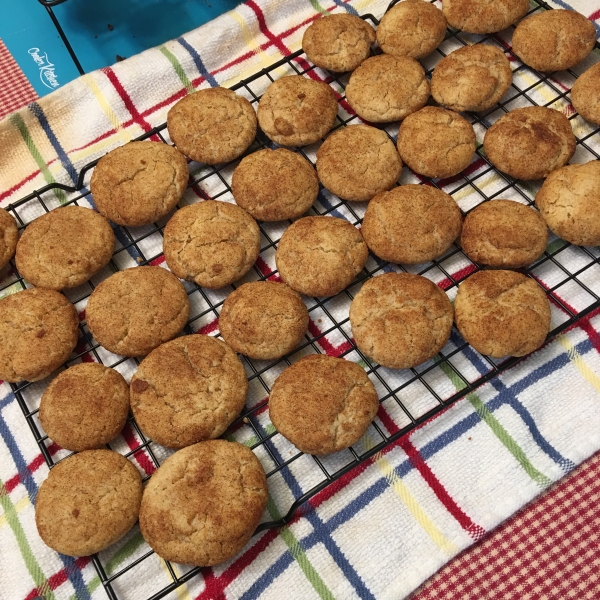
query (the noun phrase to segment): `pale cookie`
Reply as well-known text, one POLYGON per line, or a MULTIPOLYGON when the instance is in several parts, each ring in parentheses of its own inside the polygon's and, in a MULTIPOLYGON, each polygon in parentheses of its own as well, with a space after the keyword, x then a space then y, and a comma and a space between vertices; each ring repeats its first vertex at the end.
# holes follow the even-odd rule
POLYGON ((497 358, 508 356, 520 357, 534 351, 543 344, 549 331, 551 315, 549 302, 543 289, 533 280, 518 272, 502 270, 477 271, 460 284, 454 303, 456 324, 463 338, 480 353, 497 358))
POLYGON ((220 87, 214 87, 200 90, 184 97, 169 110, 167 117, 168 132, 178 149, 194 161, 211 165, 231 161, 242 155, 255 139, 257 128, 257 120, 255 110, 246 98, 236 95, 233 91, 220 87))
POLYGON ((310 61, 317 66, 336 72, 354 71, 370 54, 370 50, 376 39, 375 32, 372 26, 364 20, 356 16, 348 14, 334 14, 316 19, 304 32, 302 42, 302 48, 310 61))
POLYGON ((596 41, 596 30, 593 23, 583 15, 573 10, 554 9, 532 15, 520 23, 514 31, 512 39, 512 51, 527 65, 539 71, 552 72, 570 68, 582 61, 592 50, 596 41))
POLYGON ((166 262, 175 275, 189 281, 195 281, 198 285, 209 288, 220 288, 237 280, 248 272, 256 261, 260 252, 260 231, 254 219, 240 207, 226 202, 207 200, 184 207, 176 212, 165 227, 163 245, 166 262))
POLYGON ((600 63, 597 63, 585 71, 575 82, 571 90, 571 98, 573 106, 582 117, 588 121, 600 126, 600 63))
POLYGON ((0 300, 0 379, 14 383, 25 381, 37 381, 46 377, 67 360, 77 343, 79 321, 76 309, 63 295, 56 291, 36 288, 32 288, 7 296, 0 300))
POLYGON ((442 9, 450 26, 466 32, 483 34, 497 32, 502 30, 514 24, 526 15, 530 7, 529 0, 443 0, 442 9))
POLYGON ((247 544, 259 523, 267 504, 268 490, 266 478, 262 465, 250 449, 238 443, 221 440, 212 440, 198 443, 177 452, 166 460, 152 476, 144 491, 140 512, 140 529, 144 538, 160 557, 173 562, 201 566, 211 566, 231 559, 247 544))
POLYGON ((220 333, 225 341, 237 352, 255 359, 276 359, 294 350, 304 338, 309 322, 308 311, 299 294, 283 283, 267 281, 245 283, 230 294, 223 304, 219 320, 220 333))
POLYGON ((313 354, 303 358, 284 370, 274 382, 269 399, 269 413, 272 423, 282 435, 303 452, 315 455, 323 455, 339 451, 351 446, 361 439, 378 411, 379 403, 376 390, 363 368, 354 362, 319 354, 313 354))
POLYGON ((349 314, 352 331, 356 345, 367 357, 385 367, 399 369, 414 367, 435 356, 444 346, 449 339, 453 320, 453 308, 445 292, 431 281, 422 276, 405 273, 387 273, 374 277, 366 282, 351 303, 349 314))
POLYGON ((397 121, 418 110, 426 104, 430 94, 430 87, 423 68, 415 59, 405 56, 394 56, 386 54, 368 58, 352 74, 346 88, 346 97, 350 105, 362 119, 375 123, 397 121))
POLYGON ((409 56, 415 58, 421 58, 426 56, 436 49, 444 39, 447 26, 447 21, 442 11, 426 0, 405 0, 394 6, 383 16, 377 29, 377 41, 383 52, 396 56, 409 56))
POLYGON ((331 129, 335 122, 338 106, 334 92, 328 84, 297 75, 283 77, 270 84, 260 100, 257 113, 259 125, 265 134, 275 143, 285 146, 302 146, 311 144, 323 138, 331 129))
POLYGON ((535 198, 535 202, 548 226, 557 236, 576 245, 585 246, 600 246, 600 161, 595 160, 584 164, 568 165, 550 174, 535 198))
POLYGON ((368 206, 363 220, 362 233, 369 249, 380 258, 394 263, 415 264, 432 260, 442 255, 460 234, 462 221, 461 212, 453 198, 444 192, 431 186, 423 185, 403 185, 390 191, 379 194, 372 199, 368 206))
POLYGON ((460 241, 463 251, 475 262, 493 267, 516 268, 525 267, 539 258, 547 247, 548 235, 546 223, 539 212, 516 201, 500 199, 482 203, 465 217, 460 241))
POLYGON ((156 142, 145 141, 141 142, 131 142, 110 152, 102 157, 94 169, 90 183, 90 189, 98 212, 114 223, 127 226, 140 226, 150 224, 169 213, 176 205, 185 190, 189 176, 187 161, 181 152, 166 144, 156 142))
POLYGON ((416 173, 433 178, 447 178, 459 173, 469 166, 474 156, 476 148, 476 138, 474 130, 471 124, 458 114, 440 107, 434 107, 428 106, 409 116, 401 124, 397 141, 398 151, 403 161, 416 173))
POLYGON ((99 284, 90 296, 86 309, 87 326, 99 344, 111 352, 125 356, 143 356, 161 344, 175 337, 185 325, 189 315, 190 306, 187 294, 181 282, 170 272, 160 267, 145 266, 127 269, 116 273, 99 284))
POLYGON ((497 47, 480 44, 466 46, 451 53, 438 63, 433 72, 431 82, 431 92, 435 101, 447 108, 458 112, 465 111, 484 111, 495 105, 510 88, 512 81, 512 72, 509 61, 503 52, 497 47))
POLYGON ((17 244, 19 238, 17 222, 6 210, 0 208, 0 270, 7 264, 14 254, 17 244))
POLYGON ((402 162, 393 142, 389 138, 385 131, 363 124, 338 129, 327 138, 316 153, 316 165, 318 176, 323 185, 334 194, 343 199, 351 201, 367 201, 380 192, 390 189, 399 180, 402 169, 402 162))
POLYGON ((565 115, 557 110, 544 107, 534 106, 514 109, 499 119, 486 132, 484 139, 484 148, 490 162, 501 171, 517 179, 532 180, 547 177, 549 173, 565 165, 575 152, 576 140, 569 121, 565 115))
POLYGON ((346 219, 326 216, 303 217, 291 225, 284 233, 280 240, 276 253, 276 264, 283 281, 296 291, 309 296, 320 297, 336 295, 348 286, 365 265, 368 255, 368 249, 360 232, 346 219))
POLYGON ((63 448, 74 451, 82 451, 101 447, 115 438, 123 430, 129 410, 129 386, 119 372, 97 363, 80 363, 62 372, 51 382, 42 395, 39 412, 39 416, 43 429, 51 439, 63 448))
POLYGON ((246 156, 234 170, 232 180, 232 192, 236 203, 256 219, 263 221, 277 221, 291 219, 301 216, 312 206, 317 197, 319 189, 318 180, 314 167, 301 155, 283 148, 273 150, 265 148, 246 156))
POLYGON ((198 334, 179 337, 164 344, 154 350, 143 360, 131 381, 131 407, 136 421, 144 433, 157 443, 170 448, 181 448, 205 439, 213 439, 221 435, 239 414, 244 407, 248 385, 244 369, 238 357, 227 344, 213 337, 198 334))
POLYGON ((87 556, 101 551, 123 537, 137 521, 142 497, 142 479, 135 466, 121 454, 105 449, 85 451, 68 457, 52 468, 47 478, 40 486, 36 501, 35 515, 37 528, 40 536, 47 545, 58 552, 70 556, 87 556))

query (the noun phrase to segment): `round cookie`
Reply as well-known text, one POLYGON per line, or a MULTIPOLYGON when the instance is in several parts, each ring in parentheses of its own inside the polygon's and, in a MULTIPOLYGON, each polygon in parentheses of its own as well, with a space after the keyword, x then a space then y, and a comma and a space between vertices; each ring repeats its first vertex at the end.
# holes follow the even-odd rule
POLYGON ((17 221, 5 210, 0 207, 0 270, 7 264, 14 254, 19 239, 17 221))
POLYGON ((47 545, 58 552, 70 556, 87 556, 105 549, 125 535, 137 521, 142 497, 142 479, 135 466, 122 455, 106 449, 85 451, 68 457, 52 468, 47 478, 40 486, 36 501, 35 517, 39 535, 47 545))
POLYGON ((68 206, 53 210, 39 217, 29 224, 23 233, 17 245, 15 261, 18 270, 23 277, 37 287, 59 290, 78 286, 88 280, 108 263, 113 253, 115 245, 115 237, 111 226, 103 216, 90 209, 77 206, 68 206))
POLYGON ((512 72, 509 61, 503 52, 497 47, 480 44, 476 44, 472 46, 466 46, 451 53, 438 63, 433 72, 431 82, 431 92, 435 101, 447 108, 458 112, 465 111, 484 111, 495 105, 510 88, 512 81, 512 72))
POLYGON ((445 292, 431 281, 422 276, 406 273, 388 273, 374 277, 366 282, 351 303, 349 314, 352 331, 356 345, 365 355, 382 366, 397 369, 409 368, 421 364, 436 355, 444 346, 449 338, 453 320, 453 308, 445 292))
POLYGON ((532 180, 547 177, 549 173, 565 165, 575 152, 576 140, 569 121, 564 114, 556 110, 544 107, 532 106, 513 110, 503 116, 487 130, 484 139, 484 148, 490 162, 500 170, 517 179, 532 180))
POLYGON ((200 90, 184 97, 171 107, 167 116, 167 128, 171 138, 179 150, 195 161, 212 165, 233 160, 242 155, 255 139, 257 128, 257 120, 255 110, 247 99, 226 88, 215 87, 200 90))
POLYGON ((600 126, 600 63, 597 63, 585 71, 575 82, 571 90, 571 98, 573 106, 582 117, 586 120, 600 126))
POLYGON ((394 6, 384 14, 377 29, 377 41, 383 52, 396 56, 408 56, 418 59, 426 56, 436 49, 444 39, 447 26, 447 22, 443 12, 428 1, 420 0, 405 0, 394 6))
POLYGON ((427 106, 406 118, 400 126, 397 142, 398 151, 403 161, 416 173, 433 178, 445 178, 458 174, 470 165, 476 150, 476 138, 474 130, 471 124, 458 114, 440 107, 427 106))
POLYGON ((360 124, 339 129, 328 136, 317 152, 316 165, 318 176, 323 185, 334 194, 343 199, 351 201, 367 201, 380 192, 390 189, 399 180, 402 169, 402 162, 394 144, 383 130, 360 124))
POLYGON ((268 281, 259 281, 244 284, 231 293, 226 299, 222 307, 219 320, 220 332, 224 340, 237 352, 255 359, 276 359, 294 350, 304 338, 309 322, 308 311, 299 294, 283 283, 268 281))
POLYGON ((227 344, 213 337, 195 334, 176 338, 156 348, 143 360, 131 381, 131 408, 137 423, 145 434, 161 445, 171 448, 181 448, 206 439, 213 439, 221 435, 239 414, 245 405, 248 383, 244 369, 238 357, 227 344))
POLYGON ((80 363, 62 372, 51 382, 42 395, 39 412, 39 416, 43 429, 51 439, 63 448, 77 452, 101 447, 115 438, 123 430, 129 410, 129 386, 119 372, 97 363, 80 363))
POLYGON ((493 267, 516 268, 525 267, 539 258, 546 248, 548 239, 547 225, 539 212, 516 201, 500 199, 482 203, 467 215, 464 222, 460 241, 463 251, 475 262, 493 267))
POLYGON ((368 205, 363 221, 362 233, 369 249, 380 258, 394 263, 415 264, 426 262, 442 255, 460 234, 462 221, 461 212, 453 198, 444 192, 431 186, 423 185, 404 185, 375 196, 368 205))
POLYGON ((443 0, 442 9, 450 26, 466 32, 482 34, 497 32, 502 30, 517 22, 526 15, 530 7, 529 0, 443 0))
POLYGON ((430 94, 430 87, 423 68, 415 59, 405 56, 395 56, 385 54, 368 58, 351 75, 345 91, 348 103, 362 119, 375 123, 397 121, 418 110, 426 104, 430 94))
POLYGON ((209 566, 224 562, 236 555, 250 539, 267 505, 268 491, 265 473, 259 461, 250 449, 238 443, 212 439, 180 450, 168 458, 151 477, 144 491, 140 512, 140 529, 144 538, 160 557, 173 562, 201 566, 209 566))
POLYGON ((232 180, 232 192, 236 203, 256 219, 263 221, 277 221, 291 219, 301 216, 311 207, 317 197, 319 188, 317 175, 313 166, 301 155, 283 148, 273 150, 265 148, 246 156, 234 170, 232 180))
POLYGON ((345 219, 326 216, 304 217, 287 228, 280 240, 275 256, 277 268, 283 281, 296 291, 314 297, 334 296, 348 286, 365 265, 368 255, 368 249, 359 230, 345 219))
POLYGON ((533 280, 518 272, 503 270, 483 270, 473 274, 460 284, 454 303, 456 324, 463 338, 480 353, 493 357, 513 356, 518 357, 526 355, 540 347, 544 342, 549 331, 551 315, 549 302, 543 289, 533 280))
POLYGON ((241 208, 231 203, 210 200, 206 200, 184 207, 176 212, 165 227, 163 245, 166 262, 175 275, 189 281, 195 281, 198 285, 209 288, 220 288, 237 280, 248 272, 256 261, 260 252, 260 231, 255 220, 241 208))
POLYGON ((76 308, 58 291, 32 288, 7 296, 0 300, 0 379, 14 383, 25 381, 37 381, 46 377, 67 360, 77 343, 79 321, 76 308))
POLYGON ((596 41, 596 31, 593 23, 581 14, 572 10, 554 9, 532 15, 520 23, 515 29, 512 39, 512 51, 527 65, 539 71, 552 72, 570 68, 582 61, 592 50, 596 41))
POLYGON ((328 84, 297 75, 283 77, 270 84, 260 100, 257 113, 259 125, 265 134, 275 143, 285 146, 304 146, 316 142, 325 136, 333 127, 337 115, 338 105, 334 92, 328 84))
POLYGON ((125 356, 143 356, 161 344, 175 337, 185 325, 189 315, 190 306, 187 294, 181 282, 170 272, 160 267, 145 266, 127 269, 114 274, 99 284, 89 298, 86 309, 87 326, 99 344, 111 352, 125 356))
POLYGON ((370 50, 376 39, 375 31, 371 25, 364 20, 356 16, 348 14, 333 14, 316 19, 304 32, 302 42, 302 48, 310 61, 317 66, 335 72, 354 71, 370 54, 370 50))
POLYGON ((90 183, 90 189, 99 213, 114 223, 127 226, 140 226, 150 224, 169 213, 176 205, 186 188, 189 176, 189 172, 186 159, 177 149, 163 143, 144 141, 129 143, 113 150, 100 159, 93 172, 90 183))
POLYGON ((535 202, 549 228, 558 236, 576 245, 585 246, 600 246, 600 161, 595 160, 584 164, 568 165, 551 173, 536 196, 535 202))
POLYGON ((375 388, 362 367, 355 363, 342 359, 319 354, 312 354, 301 359, 283 371, 274 382, 269 399, 269 412, 272 423, 281 434, 303 452, 315 455, 323 455, 339 451, 355 444, 364 434, 378 411, 379 401, 375 388))

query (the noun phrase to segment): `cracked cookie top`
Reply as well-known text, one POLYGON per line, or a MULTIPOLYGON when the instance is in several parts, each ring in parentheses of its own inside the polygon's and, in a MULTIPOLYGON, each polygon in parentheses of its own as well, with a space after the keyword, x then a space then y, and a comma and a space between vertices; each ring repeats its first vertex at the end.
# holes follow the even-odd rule
POLYGON ((600 126, 600 63, 592 66, 583 73, 579 77, 575 82, 571 90, 571 98, 573 106, 582 117, 586 120, 600 126))
POLYGON ((356 345, 369 358, 385 367, 397 369, 409 368, 421 364, 436 355, 444 346, 449 338, 453 320, 453 307, 444 291, 427 278, 409 273, 387 273, 375 277, 367 281, 355 297, 350 307, 350 322, 356 345))
POLYGON ((182 284, 172 273, 160 267, 144 266, 127 269, 114 274, 99 284, 89 297, 86 309, 87 326, 94 337, 107 350, 125 356, 143 356, 161 344, 175 337, 184 326, 188 318, 190 307, 187 294, 182 284))
POLYGON ((90 188, 98 212, 114 223, 129 226, 140 226, 152 223, 172 210, 180 199, 187 185, 189 174, 186 158, 176 149, 164 143, 145 141, 132 142, 111 151, 102 157, 94 169, 90 183, 90 188))
POLYGON ((345 289, 363 268, 368 256, 368 249, 359 230, 345 219, 326 216, 304 217, 287 228, 280 240, 276 253, 276 264, 283 281, 293 289, 303 294, 316 297, 333 296, 345 289))
POLYGON ((367 201, 380 192, 390 189, 399 179, 402 168, 402 162, 396 149, 386 132, 367 125, 351 125, 339 129, 327 137, 317 152, 316 167, 319 179, 327 189, 340 198, 351 201, 367 201))
POLYGON ((364 434, 377 413, 379 402, 375 388, 362 367, 351 361, 318 354, 313 354, 303 358, 284 370, 274 382, 269 399, 269 412, 272 423, 282 435, 303 452, 315 455, 323 455, 339 451, 355 444, 364 434))
POLYGON ((47 478, 41 485, 37 496, 35 513, 37 529, 43 541, 56 551, 69 556, 87 556, 105 549, 125 535, 137 521, 142 497, 142 479, 135 466, 123 456, 110 450, 101 449, 85 451, 68 457, 52 468, 47 478))
POLYGON ((215 87, 200 90, 182 98, 169 111, 167 117, 167 128, 171 138, 179 150, 194 161, 213 165, 234 160, 242 154, 254 141, 257 129, 257 120, 255 110, 247 99, 226 88, 215 87))
POLYGON ((480 353, 497 358, 508 356, 523 356, 539 348, 544 342, 549 331, 551 315, 549 302, 544 291, 538 283, 518 272, 503 270, 487 270, 474 273, 459 285, 454 305, 457 326, 464 339, 480 353))
POLYGON ((248 387, 248 383, 244 369, 238 357, 227 344, 213 337, 198 334, 179 337, 156 348, 141 363, 130 384, 132 411, 141 430, 155 442, 170 448, 181 448, 203 440, 218 438, 239 414, 244 406, 248 387))
POLYGON ((346 96, 350 105, 362 119, 372 122, 389 122, 403 119, 408 115, 422 108, 426 103, 430 94, 430 87, 423 68, 415 59, 405 56, 395 56, 385 54, 368 58, 352 74, 346 88, 346 96))
POLYGON ((526 15, 530 7, 529 0, 444 0, 442 4, 442 10, 447 19, 449 25, 463 31, 481 34, 497 32, 502 30, 515 23, 526 15))
POLYGON ((5 210, 0 207, 0 270, 7 264, 14 254, 19 237, 17 224, 15 219, 5 210))
POLYGON ((209 288, 219 288, 234 282, 247 273, 255 263, 260 252, 260 231, 256 222, 245 210, 231 203, 207 200, 184 207, 176 212, 165 227, 163 245, 166 262, 175 275, 189 281, 195 281, 198 285, 209 288))
POLYGON ((201 566, 209 566, 221 563, 233 557, 246 545, 259 523, 267 504, 268 492, 266 477, 262 465, 250 449, 238 443, 221 440, 212 440, 198 443, 178 451, 166 460, 151 477, 144 491, 140 512, 140 527, 143 537, 160 557, 177 563, 201 566))

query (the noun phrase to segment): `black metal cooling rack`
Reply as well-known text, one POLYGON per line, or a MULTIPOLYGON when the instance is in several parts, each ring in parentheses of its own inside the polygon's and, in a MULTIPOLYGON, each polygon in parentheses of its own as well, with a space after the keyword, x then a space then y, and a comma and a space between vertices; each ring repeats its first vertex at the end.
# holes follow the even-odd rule
MULTIPOLYGON (((299 480, 292 501, 285 496, 283 509, 259 525, 256 533, 289 523, 300 506, 357 466, 520 360, 515 358, 499 361, 477 354, 454 329, 449 343, 436 358, 414 369, 394 373, 370 361, 353 345, 346 308, 365 279, 389 269, 404 270, 371 257, 354 284, 337 297, 306 299, 313 324, 302 346, 279 361, 261 362, 243 358, 253 398, 228 432, 230 436, 250 446, 260 456, 272 489, 291 476, 299 480), (266 408, 270 386, 277 373, 305 353, 328 351, 338 356, 361 362, 378 390, 382 409, 369 431, 371 441, 346 450, 339 460, 306 456, 288 445, 269 423, 266 408), (330 347, 330 337, 338 338, 337 350, 330 347)), ((553 308, 553 328, 547 339, 551 339, 600 306, 597 284, 600 280, 600 253, 595 249, 576 247, 555 238, 541 258, 522 272, 546 283, 545 287, 553 308)), ((463 214, 491 198, 511 197, 531 205, 536 190, 495 170, 478 145, 476 161, 461 175, 442 181, 411 176, 412 180, 433 185, 464 199, 463 214), (484 191, 493 179, 493 191, 484 191)), ((576 71, 561 72, 566 84, 551 75, 537 73, 512 57, 515 65, 512 89, 494 109, 467 116, 479 134, 512 108, 522 105, 564 106, 576 71)), ((313 67, 300 50, 231 87, 257 105, 264 87, 283 73, 325 78, 339 95, 340 106, 336 129, 358 119, 346 110, 344 91, 348 76, 335 76, 313 67)), ((48 184, 8 207, 22 229, 34 218, 61 204, 88 204, 89 192, 85 185, 97 160, 82 167, 73 186, 56 183, 48 184)), ((155 264, 161 260, 163 221, 145 228, 114 227, 119 245, 101 279, 126 266, 155 264)), ((452 298, 459 283, 477 268, 456 244, 443 257, 408 270, 438 282, 452 298)), ((37 415, 43 383, 24 383, 11 386, 49 468, 69 454, 53 445, 41 428, 37 415)), ((102 584, 111 600, 127 598, 119 584, 154 553, 143 544, 128 562, 117 564, 108 550, 92 558, 102 584)), ((189 188, 196 198, 231 199, 231 171, 238 161, 224 165, 210 166, 192 164, 189 188)), ((146 480, 165 457, 164 450, 147 438, 131 416, 128 421, 129 438, 110 445, 142 466, 146 480)), ((216 332, 215 322, 225 296, 186 283, 192 311, 184 332, 216 332)), ((134 369, 139 360, 112 355, 97 345, 82 319, 80 326, 80 341, 67 367, 83 360, 94 360, 120 370, 134 369)), ((441 47, 425 60, 428 76, 439 59, 458 46, 484 41, 501 47, 510 55, 509 41, 500 35, 474 36, 450 29, 441 47)), ((365 203, 346 203, 322 190, 310 214, 346 216, 355 226, 361 224, 365 203)), ((276 271, 268 266, 283 230, 262 222, 261 263, 254 267, 253 279, 276 277, 276 271)), ((583 160, 600 159, 592 140, 600 130, 589 126, 574 111, 570 118, 576 132, 578 152, 583 160)), ((167 580, 148 600, 163 598, 203 570, 194 567, 181 574, 166 561, 167 580)), ((68 297, 80 309, 100 279, 93 278, 89 283, 66 292, 68 297)), ((137 140, 151 139, 169 144, 165 123, 142 134, 137 140)), ((12 275, 0 285, 0 293, 13 286, 26 288, 12 261, 12 275)), ((261 131, 249 152, 272 145, 261 131)), ((297 149, 314 164, 314 147, 297 149)), ((537 0, 532 12, 552 8, 537 0)), ((397 124, 384 127, 393 140, 397 124)), ((363 15, 364 19, 377 26, 378 22, 372 15, 363 15)))

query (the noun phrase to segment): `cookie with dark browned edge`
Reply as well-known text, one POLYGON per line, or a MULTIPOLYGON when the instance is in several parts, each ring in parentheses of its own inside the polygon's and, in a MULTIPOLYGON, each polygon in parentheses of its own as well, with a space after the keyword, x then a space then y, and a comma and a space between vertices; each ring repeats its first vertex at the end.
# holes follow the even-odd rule
POLYGON ((597 63, 582 73, 572 86, 571 93, 571 100, 574 107, 581 116, 586 120, 600 126, 600 63, 597 63))
POLYGON ((5 210, 0 207, 0 270, 7 264, 14 254, 19 237, 18 232, 18 227, 15 219, 5 210))
POLYGON ((444 0, 442 4, 442 10, 447 19, 449 25, 463 31, 481 34, 498 32, 514 24, 526 15, 530 7, 529 0, 444 0))

